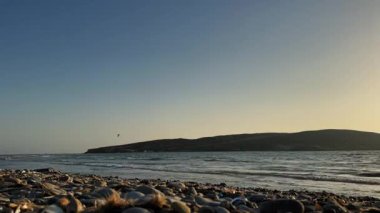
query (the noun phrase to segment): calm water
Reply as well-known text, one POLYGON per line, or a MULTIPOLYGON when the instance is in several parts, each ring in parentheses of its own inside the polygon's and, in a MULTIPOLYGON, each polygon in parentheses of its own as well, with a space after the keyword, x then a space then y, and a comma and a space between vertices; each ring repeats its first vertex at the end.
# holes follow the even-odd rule
POLYGON ((51 155, 0 155, 0 168, 29 169, 51 167, 68 172, 97 174, 107 176, 117 176, 129 178, 150 178, 173 179, 214 183, 224 182, 231 185, 250 187, 264 187, 283 190, 294 189, 304 189, 316 191, 328 191, 341 194, 380 197, 380 151, 354 151, 346 152, 340 151, 338 152, 217 152, 183 153, 135 153, 113 154, 73 154, 51 155))

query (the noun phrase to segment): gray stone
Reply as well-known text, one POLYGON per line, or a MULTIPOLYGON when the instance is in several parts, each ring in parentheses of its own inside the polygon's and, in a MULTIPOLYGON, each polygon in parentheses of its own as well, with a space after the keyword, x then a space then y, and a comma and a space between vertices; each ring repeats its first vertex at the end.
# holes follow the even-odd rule
POLYGON ((127 200, 129 200, 134 201, 139 199, 145 196, 146 195, 141 192, 137 191, 132 191, 130 192, 124 193, 122 197, 123 198, 127 200))
POLYGON ((195 202, 200 205, 215 206, 219 206, 220 204, 220 202, 217 202, 207 198, 199 197, 201 196, 196 196, 195 198, 195 202))
POLYGON ((161 194, 163 193, 154 188, 146 185, 141 185, 137 187, 136 190, 137 191, 144 193, 145 195, 150 194, 161 194))
POLYGON ((48 206, 44 209, 43 210, 41 213, 64 213, 64 212, 61 208, 56 205, 50 205, 48 206))
POLYGON ((185 189, 186 189, 185 183, 184 185, 182 182, 174 181, 175 182, 170 182, 168 183, 168 187, 173 188, 179 191, 181 191, 185 189))
POLYGON ((119 193, 114 190, 110 188, 104 188, 97 190, 93 195, 98 198, 102 198, 108 200, 112 200, 119 199, 120 197, 119 193))
POLYGON ((258 194, 256 195, 250 195, 248 198, 249 201, 257 203, 260 203, 268 200, 268 197, 265 195, 258 194))

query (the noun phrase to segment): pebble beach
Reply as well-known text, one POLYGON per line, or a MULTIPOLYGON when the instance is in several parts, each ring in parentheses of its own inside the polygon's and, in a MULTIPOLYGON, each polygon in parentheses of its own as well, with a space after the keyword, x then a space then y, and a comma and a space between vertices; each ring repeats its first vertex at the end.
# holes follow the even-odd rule
POLYGON ((8 169, 0 170, 0 212, 39 212, 52 213, 75 212, 111 212, 134 213, 164 212, 181 213, 195 212, 208 213, 249 212, 261 213, 280 212, 380 212, 380 199, 366 196, 353 196, 341 195, 325 192, 297 191, 292 190, 288 191, 272 190, 261 188, 243 188, 231 186, 224 183, 203 183, 155 179, 127 179, 114 176, 107 177, 103 176, 66 173, 49 168, 32 170, 14 170, 8 169))

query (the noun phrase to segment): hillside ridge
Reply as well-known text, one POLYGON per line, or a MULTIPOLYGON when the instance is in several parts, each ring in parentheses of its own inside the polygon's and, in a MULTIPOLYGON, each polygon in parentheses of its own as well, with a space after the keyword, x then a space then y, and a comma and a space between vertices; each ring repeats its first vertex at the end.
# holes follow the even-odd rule
POLYGON ((322 130, 310 130, 292 133, 269 132, 263 133, 250 133, 223 135, 204 137, 193 139, 180 138, 166 139, 159 139, 133 143, 89 149, 86 153, 112 153, 135 152, 143 152, 145 151, 156 152, 215 151, 315 151, 342 150, 380 150, 380 133, 341 129, 324 129, 322 130))

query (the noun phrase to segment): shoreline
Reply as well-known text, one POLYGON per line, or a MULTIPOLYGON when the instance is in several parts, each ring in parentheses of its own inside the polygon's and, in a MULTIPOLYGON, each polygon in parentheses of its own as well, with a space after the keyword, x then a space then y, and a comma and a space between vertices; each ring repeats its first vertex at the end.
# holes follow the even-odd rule
POLYGON ((380 212, 380 199, 366 196, 348 196, 325 192, 299 191, 294 190, 284 191, 262 188, 246 188, 230 186, 223 183, 216 184, 154 179, 128 179, 109 176, 87 175, 61 172, 50 168, 33 170, 0 170, 0 212, 114 212, 142 212, 224 212, 273 212, 278 211, 305 212, 380 212))

